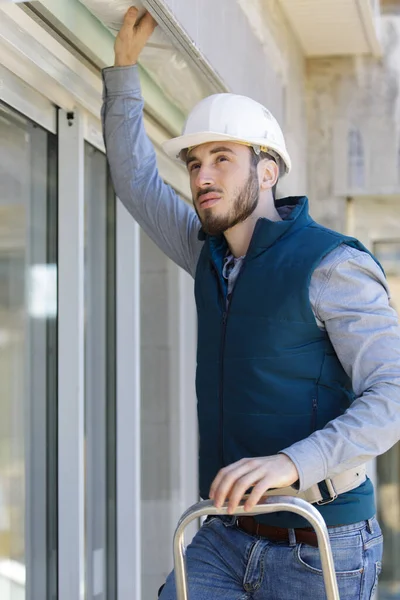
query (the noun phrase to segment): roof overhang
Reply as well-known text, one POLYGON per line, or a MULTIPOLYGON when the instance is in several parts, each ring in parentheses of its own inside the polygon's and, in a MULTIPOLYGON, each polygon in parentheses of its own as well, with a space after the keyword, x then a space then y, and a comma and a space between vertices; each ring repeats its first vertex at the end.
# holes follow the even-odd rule
POLYGON ((372 55, 378 57, 383 54, 379 37, 380 13, 378 0, 279 0, 288 22, 295 33, 302 47, 306 57, 313 58, 328 56, 361 55, 372 55))
POLYGON ((168 0, 79 0, 83 5, 93 14, 116 36, 122 25, 125 13, 131 5, 138 7, 140 17, 146 9, 149 10, 160 26, 154 31, 140 55, 140 64, 150 75, 152 79, 163 91, 170 100, 185 114, 200 100, 211 93, 229 91, 225 84, 199 49, 180 24, 169 5, 168 0))

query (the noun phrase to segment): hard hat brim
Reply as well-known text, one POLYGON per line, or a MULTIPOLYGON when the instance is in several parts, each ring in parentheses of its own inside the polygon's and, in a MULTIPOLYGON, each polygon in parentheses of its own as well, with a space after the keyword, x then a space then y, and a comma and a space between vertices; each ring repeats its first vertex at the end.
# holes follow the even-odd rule
MULTIPOLYGON (((162 143, 162 147, 165 153, 172 159, 181 160, 180 155, 183 150, 203 144, 212 142, 225 141, 240 143, 244 143, 251 146, 254 145, 265 146, 265 139, 258 139, 246 140, 229 135, 210 131, 208 132, 202 132, 184 135, 166 141, 162 143)), ((286 173, 289 173, 291 169, 291 161, 288 153, 282 151, 282 148, 271 143, 267 146, 279 155, 285 164, 286 173)))

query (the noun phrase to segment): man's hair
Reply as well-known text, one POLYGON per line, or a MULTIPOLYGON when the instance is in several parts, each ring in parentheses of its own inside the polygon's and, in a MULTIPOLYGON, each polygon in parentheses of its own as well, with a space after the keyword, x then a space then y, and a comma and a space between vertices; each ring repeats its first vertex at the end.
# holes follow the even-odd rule
MULTIPOLYGON (((265 159, 274 161, 278 166, 280 173, 281 171, 281 166, 279 163, 279 159, 266 152, 261 151, 258 155, 253 148, 250 148, 251 154, 251 165, 255 170, 260 162, 265 159)), ((276 196, 276 192, 279 179, 279 175, 277 181, 272 190, 273 198, 275 202, 276 196)))

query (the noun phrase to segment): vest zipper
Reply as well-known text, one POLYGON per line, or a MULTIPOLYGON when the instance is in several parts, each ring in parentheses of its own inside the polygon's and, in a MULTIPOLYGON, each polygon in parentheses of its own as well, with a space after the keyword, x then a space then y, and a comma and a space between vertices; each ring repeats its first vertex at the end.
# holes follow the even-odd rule
POLYGON ((219 397, 220 411, 220 437, 219 435, 220 443, 220 458, 221 466, 224 467, 225 465, 224 452, 224 438, 223 415, 223 382, 224 360, 224 352, 226 332, 226 326, 228 314, 228 309, 225 309, 222 316, 221 348, 220 365, 219 397))
POLYGON ((223 384, 224 352, 226 328, 227 317, 228 315, 227 311, 225 293, 218 273, 218 269, 211 259, 212 269, 217 280, 221 298, 222 316, 222 329, 221 334, 220 357, 220 368, 218 396, 219 404, 219 416, 220 420, 219 425, 219 448, 220 468, 224 467, 224 454, 223 449, 224 445, 223 440, 223 384))
POLYGON ((224 438, 223 415, 223 410, 224 406, 223 395, 224 352, 226 333, 226 329, 229 312, 231 306, 234 293, 237 287, 238 282, 244 270, 247 258, 248 255, 253 244, 254 236, 258 224, 257 222, 249 246, 240 271, 237 278, 229 299, 225 295, 220 279, 217 267, 212 259, 211 260, 218 283, 222 300, 224 303, 223 307, 222 320, 221 345, 220 356, 220 371, 219 392, 220 414, 220 453, 221 468, 225 466, 224 449, 224 438))
POLYGON ((219 391, 220 413, 220 458, 222 467, 226 466, 224 454, 224 422, 223 418, 224 406, 224 391, 223 387, 224 367, 224 355, 226 332, 227 323, 230 309, 233 297, 236 287, 245 267, 246 258, 245 257, 240 271, 238 275, 233 289, 229 297, 225 298, 224 294, 220 283, 220 288, 223 300, 225 301, 224 310, 222 316, 221 350, 220 359, 220 374, 219 391))
POLYGON ((317 400, 318 399, 314 398, 312 400, 312 410, 311 429, 311 433, 315 432, 316 430, 317 409, 317 400))

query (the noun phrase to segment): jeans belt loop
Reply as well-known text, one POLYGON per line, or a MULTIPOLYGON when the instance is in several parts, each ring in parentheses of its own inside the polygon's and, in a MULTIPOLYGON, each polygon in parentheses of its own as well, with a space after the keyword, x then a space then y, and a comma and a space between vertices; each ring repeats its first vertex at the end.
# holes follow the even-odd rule
POLYGON ((326 479, 325 482, 328 489, 329 495, 330 495, 328 499, 318 501, 315 503, 319 506, 322 506, 330 503, 334 501, 338 496, 332 481, 331 479, 326 479))
POLYGON ((371 518, 367 520, 367 528, 370 534, 374 534, 373 520, 371 518))

